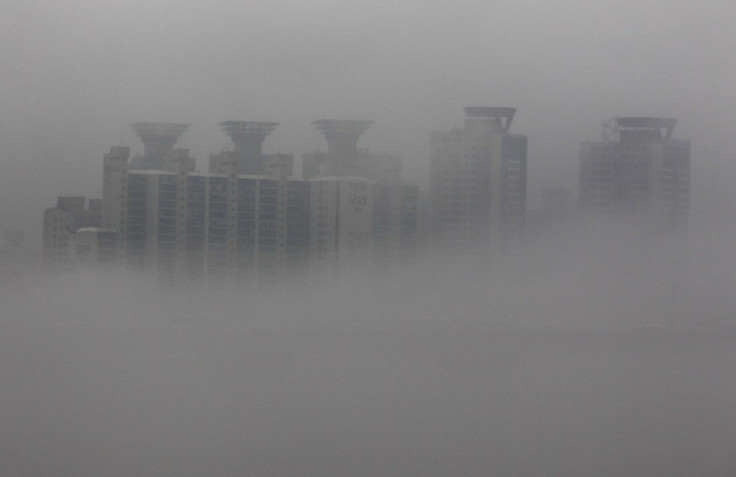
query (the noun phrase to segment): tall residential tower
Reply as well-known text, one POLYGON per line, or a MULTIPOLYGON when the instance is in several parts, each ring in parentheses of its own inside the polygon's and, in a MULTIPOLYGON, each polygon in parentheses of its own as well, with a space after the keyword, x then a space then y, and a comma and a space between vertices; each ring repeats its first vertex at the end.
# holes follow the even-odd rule
POLYGON ((305 178, 314 180, 318 178, 359 178, 368 180, 372 202, 372 224, 370 239, 374 257, 379 264, 388 265, 393 264, 398 260, 414 258, 417 246, 418 206, 418 190, 416 186, 401 181, 401 161, 397 156, 388 154, 376 154, 358 149, 357 144, 360 137, 371 125, 373 121, 357 120, 322 119, 312 122, 324 136, 328 144, 327 152, 319 152, 303 155, 303 173, 305 178))
POLYGON ((690 170, 690 145, 688 141, 671 137, 677 120, 671 118, 649 117, 620 117, 605 124, 603 138, 601 142, 586 142, 581 145, 579 172, 579 197, 581 208, 591 217, 607 217, 637 221, 647 231, 656 232, 682 230, 687 223, 689 208, 690 170))
POLYGON ((527 136, 509 133, 516 109, 505 107, 466 107, 464 127, 446 132, 433 132, 431 136, 430 199, 432 208, 434 241, 438 249, 447 252, 453 252, 486 247, 490 244, 504 246, 520 238, 524 225, 526 201, 527 136))

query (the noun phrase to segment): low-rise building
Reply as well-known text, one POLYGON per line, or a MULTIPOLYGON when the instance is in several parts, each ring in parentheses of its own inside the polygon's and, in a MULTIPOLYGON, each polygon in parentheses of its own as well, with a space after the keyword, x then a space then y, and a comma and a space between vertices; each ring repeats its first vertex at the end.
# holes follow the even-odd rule
POLYGON ((43 260, 45 265, 53 267, 66 267, 71 265, 73 259, 71 238, 81 227, 98 227, 102 221, 100 200, 90 200, 88 205, 86 199, 80 196, 66 196, 58 198, 56 207, 45 210, 43 220, 43 260))

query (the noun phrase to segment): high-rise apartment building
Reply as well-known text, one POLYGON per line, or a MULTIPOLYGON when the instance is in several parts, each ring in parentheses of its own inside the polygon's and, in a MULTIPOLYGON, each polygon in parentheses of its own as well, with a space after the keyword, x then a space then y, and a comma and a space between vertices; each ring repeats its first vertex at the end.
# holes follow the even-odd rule
POLYGON ((396 260, 410 259, 415 256, 417 245, 418 207, 418 188, 401 180, 401 162, 397 156, 386 154, 376 154, 358 149, 357 144, 360 137, 371 125, 372 121, 323 119, 313 123, 324 136, 328 144, 328 151, 306 154, 303 158, 303 173, 305 178, 310 179, 319 178, 352 177, 368 179, 373 199, 371 211, 372 216, 371 239, 374 259, 385 264, 395 263, 396 260))
POLYGON ((463 128, 431 133, 430 195, 433 235, 435 246, 446 253, 487 247, 490 243, 502 247, 519 239, 523 231, 526 207, 527 153, 527 136, 509 133, 516 109, 504 107, 467 107, 463 128))
POLYGON ((597 142, 586 142, 581 145, 579 171, 579 199, 581 208, 591 216, 635 220, 646 230, 652 232, 681 230, 687 225, 689 209, 690 169, 690 145, 688 141, 673 138, 672 133, 677 120, 670 118, 648 117, 622 117, 605 124, 603 141, 597 142))
POLYGON ((200 173, 180 168, 152 169, 133 168, 129 160, 129 148, 113 147, 104 159, 104 224, 119 231, 118 247, 128 263, 137 269, 152 270, 164 280, 184 278, 190 281, 216 282, 233 278, 267 279, 295 269, 305 269, 325 263, 346 262, 349 258, 364 255, 371 247, 372 206, 373 196, 370 181, 355 177, 318 178, 305 180, 291 178, 291 160, 281 161, 280 155, 260 155, 260 144, 275 123, 228 122, 224 128, 236 143, 234 154, 216 155, 211 158, 212 172, 200 173), (276 165, 270 171, 261 167, 274 158, 276 165), (260 167, 261 174, 247 174, 240 171, 254 171, 260 167), (246 149, 236 141, 252 141, 246 149))
POLYGON ((56 208, 47 210, 44 216, 44 251, 47 263, 76 264, 122 262, 135 269, 153 271, 161 279, 214 283, 238 278, 259 280, 280 276, 286 272, 328 270, 380 260, 387 263, 414 256, 417 238, 417 188, 400 181, 401 164, 396 156, 371 154, 357 149, 357 139, 371 122, 361 121, 323 120, 314 122, 328 140, 329 151, 305 156, 305 179, 293 178, 293 155, 262 153, 262 144, 278 123, 253 121, 227 121, 220 124, 233 143, 233 147, 210 157, 208 173, 196 172, 194 160, 185 149, 176 149, 177 140, 187 129, 189 124, 140 122, 130 125, 144 144, 144 152, 132 158, 129 147, 113 146, 103 158, 103 198, 86 204, 84 198, 61 198, 56 208))

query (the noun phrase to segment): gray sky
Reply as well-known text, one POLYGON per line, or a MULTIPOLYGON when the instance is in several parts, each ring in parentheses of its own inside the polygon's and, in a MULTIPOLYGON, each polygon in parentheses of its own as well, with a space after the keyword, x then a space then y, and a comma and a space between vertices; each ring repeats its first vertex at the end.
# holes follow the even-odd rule
POLYGON ((532 204, 542 186, 575 186, 578 142, 599 138, 599 123, 618 115, 659 115, 679 118, 674 135, 692 140, 695 205, 724 199, 724 210, 736 204, 730 189, 736 178, 734 125, 736 121, 736 34, 732 27, 736 4, 728 1, 533 1, 529 0, 383 1, 294 0, 197 2, 190 0, 131 0, 120 2, 93 0, 0 0, 0 165, 0 228, 25 228, 30 236, 40 232, 42 208, 53 206, 57 195, 101 196, 102 156, 111 145, 129 145, 136 153, 142 146, 126 125, 137 120, 188 121, 194 125, 179 144, 196 154, 199 169, 206 169, 206 157, 227 142, 216 123, 226 119, 275 120, 282 124, 265 144, 266 151, 299 153, 323 147, 323 139, 309 122, 324 117, 371 119, 377 121, 359 144, 374 151, 400 154, 408 177, 423 185, 427 183, 428 137, 430 130, 445 130, 462 123, 462 106, 497 105, 518 107, 513 132, 528 134, 532 204))

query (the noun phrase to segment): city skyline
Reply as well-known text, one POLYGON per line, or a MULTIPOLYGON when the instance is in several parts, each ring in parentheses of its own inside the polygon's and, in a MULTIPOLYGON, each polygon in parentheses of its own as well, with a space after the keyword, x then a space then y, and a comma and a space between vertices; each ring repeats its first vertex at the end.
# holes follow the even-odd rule
POLYGON ((670 0, 506 0, 353 0, 124 0, 0 0, 0 351, 1 475, 234 475, 609 476, 736 475, 734 389, 736 370, 736 121, 735 2, 670 0))
MULTIPOLYGON (((215 171, 212 167, 212 158, 232 153, 243 147, 238 145, 237 135, 231 128, 254 127, 266 128, 267 131, 257 133, 262 136, 258 149, 266 157, 273 157, 275 162, 269 167, 284 168, 294 171, 292 177, 301 177, 304 173, 304 163, 308 158, 317 154, 325 147, 325 134, 320 123, 339 122, 352 122, 362 124, 360 132, 356 138, 362 144, 356 149, 365 152, 369 150, 363 143, 369 143, 363 136, 370 136, 370 132, 380 121, 360 119, 322 119, 310 121, 304 129, 312 131, 312 136, 323 140, 311 150, 303 149, 302 153, 285 152, 275 149, 279 146, 271 144, 282 123, 277 121, 230 120, 216 121, 222 139, 228 137, 233 142, 221 141, 219 151, 211 149, 207 156, 195 156, 189 146, 195 145, 190 137, 192 129, 196 130, 197 125, 186 123, 139 121, 127 125, 126 129, 137 138, 138 149, 131 148, 134 161, 145 157, 147 148, 144 129, 162 125, 176 129, 173 140, 177 147, 187 151, 189 164, 188 168, 198 171, 210 170, 215 171)), ((578 151, 574 159, 575 167, 562 167, 549 177, 541 175, 540 170, 544 170, 545 166, 544 162, 531 157, 527 166, 526 209, 532 211, 541 211, 545 209, 546 189, 570 189, 577 198, 579 185, 578 170, 578 151)), ((405 157, 380 148, 379 156, 398 158, 403 177, 424 191, 429 191, 431 153, 430 140, 425 140, 428 151, 424 166, 427 170, 417 178, 416 168, 405 157)), ((600 137, 605 137, 611 124, 622 117, 622 115, 598 121, 594 126, 598 129, 600 137)), ((81 191, 95 189, 97 194, 84 195, 91 198, 101 197, 101 188, 86 184, 78 191, 72 191, 63 196, 83 195, 81 191)), ((694 196, 696 200, 705 197, 712 201, 713 197, 702 193, 694 196)), ((33 244, 38 234, 29 233, 29 243, 33 244)), ((703 172, 699 166, 693 170, 695 176, 703 172)), ((540 148, 545 148, 532 138, 530 142, 540 148)), ((657 116, 650 114, 641 116, 623 116, 649 118, 657 116)), ((429 138, 440 130, 426 132, 429 138)), ((205 150, 203 145, 196 144, 198 150, 205 150)), ((329 138, 326 142, 328 152, 331 146, 329 138)), ((92 165, 84 170, 93 169, 99 165, 92 165)), ((515 109, 506 107, 492 106, 496 108, 515 109)), ((478 108, 487 108, 491 106, 474 106, 478 108)), ((449 114, 446 124, 452 121, 449 114)), ((576 146, 586 141, 582 140, 576 146)), ((393 133, 400 135, 399 131, 393 133)), ((697 203, 694 208, 699 208, 697 203)))
POLYGON ((697 144, 699 163, 693 179, 695 208, 736 210, 730 187, 736 176, 736 163, 731 160, 736 144, 730 129, 736 109, 730 86, 736 82, 736 67, 720 54, 736 42, 728 20, 736 14, 736 7, 725 2, 692 3, 654 0, 623 8, 608 2, 598 3, 564 0, 553 7, 527 1, 498 5, 476 0, 464 0, 454 5, 421 5, 411 0, 394 5, 339 5, 323 0, 306 5, 290 0, 273 5, 268 2, 228 3, 212 9, 184 0, 173 6, 159 0, 99 6, 86 0, 20 2, 11 0, 0 5, 0 60, 8 66, 0 93, 0 166, 0 219, 7 227, 27 230, 29 239, 41 227, 31 212, 51 205, 57 196, 75 193, 98 197, 99 158, 112 144, 136 144, 126 125, 139 120, 183 121, 193 125, 181 142, 200 162, 226 141, 216 123, 226 119, 253 118, 281 123, 266 145, 266 150, 298 154, 319 148, 323 141, 308 124, 321 117, 371 119, 376 122, 361 141, 370 151, 400 155, 406 176, 423 186, 428 181, 428 135, 460 124, 463 106, 478 104, 512 105, 520 110, 515 125, 532 139, 529 144, 531 206, 535 209, 546 186, 575 188, 578 143, 599 137, 599 124, 615 116, 679 117, 678 132, 697 144), (200 31, 202 36, 193 47, 188 35, 200 31), (28 211, 9 206, 14 201, 27 205, 28 211))
MULTIPOLYGON (((293 154, 264 154, 263 141, 279 126, 277 122, 227 120, 218 124, 233 143, 218 154, 211 154, 207 172, 201 172, 187 149, 177 148, 177 142, 191 125, 187 123, 136 122, 130 125, 145 147, 142 154, 131 157, 129 147, 113 146, 104 157, 103 198, 91 200, 88 214, 83 197, 60 197, 57 206, 44 211, 44 261, 49 265, 65 265, 80 259, 74 251, 76 229, 93 225, 83 217, 94 216, 101 234, 118 233, 113 242, 104 234, 104 244, 122 263, 166 277, 191 275, 205 281, 219 277, 271 276, 331 262, 342 267, 360 256, 382 261, 386 265, 414 257, 420 243, 439 254, 476 251, 500 258, 524 242, 527 219, 528 136, 510 131, 517 108, 494 106, 466 106, 464 127, 431 134, 430 186, 426 194, 402 179, 400 158, 358 148, 358 141, 374 122, 365 120, 321 119, 311 123, 326 139, 327 150, 302 155, 303 167, 295 171, 293 154)), ((690 207, 690 142, 673 136, 676 118, 620 117, 603 125, 601 142, 581 142, 578 168, 579 194, 577 207, 569 189, 552 188, 544 193, 552 202, 531 223, 534 230, 577 215, 584 223, 634 221, 632 232, 645 236, 657 231, 682 236, 687 230, 690 207)))

